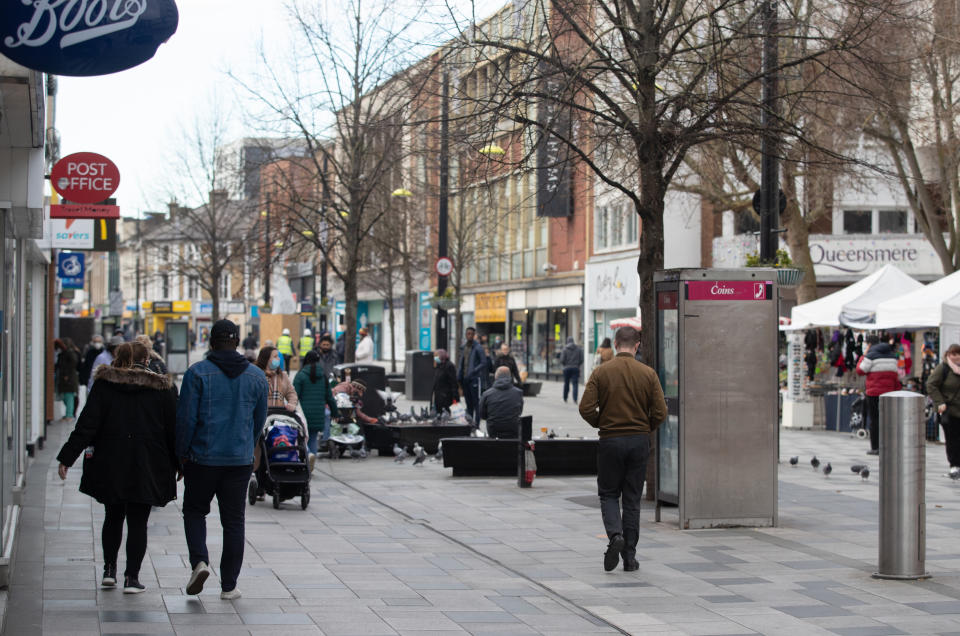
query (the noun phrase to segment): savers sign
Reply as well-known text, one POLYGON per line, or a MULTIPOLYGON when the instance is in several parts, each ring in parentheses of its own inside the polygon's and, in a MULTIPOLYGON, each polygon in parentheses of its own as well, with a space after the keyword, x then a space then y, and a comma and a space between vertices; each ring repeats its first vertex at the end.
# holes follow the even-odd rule
POLYGON ((88 152, 82 152, 69 155, 58 161, 52 169, 50 179, 53 187, 61 197, 71 202, 85 204, 103 202, 113 194, 119 186, 120 176, 117 166, 109 159, 96 153, 88 152))

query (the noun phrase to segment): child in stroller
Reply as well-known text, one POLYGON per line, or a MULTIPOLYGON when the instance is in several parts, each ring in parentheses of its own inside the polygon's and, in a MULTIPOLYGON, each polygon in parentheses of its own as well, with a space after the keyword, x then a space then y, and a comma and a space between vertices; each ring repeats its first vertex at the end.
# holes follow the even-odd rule
POLYGON ((248 490, 248 500, 251 506, 266 494, 271 495, 274 509, 280 509, 280 502, 299 496, 301 501, 301 508, 306 510, 310 499, 310 475, 308 468, 307 429, 296 413, 291 412, 284 408, 270 408, 261 434, 257 442, 260 447, 261 460, 254 473, 255 479, 251 480, 248 490))

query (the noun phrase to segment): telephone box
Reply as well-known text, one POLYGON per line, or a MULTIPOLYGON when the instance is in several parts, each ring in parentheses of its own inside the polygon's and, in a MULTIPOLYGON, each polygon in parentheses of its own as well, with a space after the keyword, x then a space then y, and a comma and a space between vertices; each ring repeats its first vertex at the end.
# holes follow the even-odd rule
POLYGON ((168 372, 172 374, 184 374, 189 366, 189 353, 190 349, 189 334, 189 324, 185 321, 178 321, 168 320, 165 324, 165 356, 168 372))
POLYGON ((656 366, 668 407, 668 419, 659 427, 656 460, 656 520, 660 520, 662 504, 678 506, 680 529, 744 526, 760 527, 777 525, 778 407, 778 297, 777 274, 775 269, 748 268, 744 269, 692 269, 659 271, 655 276, 657 339, 656 366))

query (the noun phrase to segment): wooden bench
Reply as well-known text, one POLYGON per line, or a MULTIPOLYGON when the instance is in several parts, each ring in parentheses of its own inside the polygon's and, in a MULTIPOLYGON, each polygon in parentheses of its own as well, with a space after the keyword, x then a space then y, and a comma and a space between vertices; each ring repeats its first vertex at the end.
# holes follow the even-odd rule
MULTIPOLYGON (((518 440, 469 437, 442 438, 444 466, 453 468, 453 476, 516 476, 518 469, 518 440)), ((597 471, 597 461, 598 439, 582 439, 557 438, 534 440, 538 476, 579 475, 595 475, 597 471)))

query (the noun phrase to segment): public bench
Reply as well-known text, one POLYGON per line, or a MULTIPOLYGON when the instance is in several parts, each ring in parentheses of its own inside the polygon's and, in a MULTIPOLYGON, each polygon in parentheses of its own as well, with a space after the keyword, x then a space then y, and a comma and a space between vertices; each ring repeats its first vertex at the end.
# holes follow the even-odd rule
MULTIPOLYGON (((518 476, 518 440, 475 437, 451 437, 442 439, 444 467, 453 467, 453 476, 518 476)), ((597 459, 598 439, 555 438, 551 439, 534 439, 537 476, 580 475, 595 475, 597 471, 597 459)))

